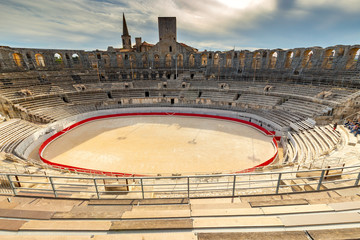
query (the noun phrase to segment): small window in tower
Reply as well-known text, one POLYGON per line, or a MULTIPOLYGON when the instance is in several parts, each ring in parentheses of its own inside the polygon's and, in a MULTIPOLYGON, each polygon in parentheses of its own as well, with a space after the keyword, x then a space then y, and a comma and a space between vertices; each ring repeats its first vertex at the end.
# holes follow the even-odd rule
POLYGON ((129 45, 131 45, 131 40, 129 38, 129 45))
POLYGON ((172 46, 169 46, 169 52, 172 52, 172 46))

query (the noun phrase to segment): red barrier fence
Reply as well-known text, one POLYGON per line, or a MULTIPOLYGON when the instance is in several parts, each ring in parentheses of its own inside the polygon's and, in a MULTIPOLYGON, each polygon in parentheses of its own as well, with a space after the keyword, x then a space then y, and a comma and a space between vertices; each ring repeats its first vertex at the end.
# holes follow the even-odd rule
POLYGON ((51 142, 58 138, 62 135, 71 130, 83 124, 93 121, 102 119, 119 117, 128 116, 159 116, 164 115, 198 117, 218 119, 231 121, 240 123, 248 125, 255 128, 260 131, 269 136, 274 136, 272 140, 275 146, 276 151, 273 157, 266 161, 254 167, 234 173, 252 172, 258 167, 262 167, 271 164, 275 159, 278 153, 278 146, 274 132, 268 130, 251 122, 239 119, 229 117, 212 115, 189 113, 179 113, 157 112, 150 112, 148 113, 126 113, 107 115, 100 116, 88 118, 78 122, 60 131, 49 138, 40 146, 39 151, 39 155, 41 159, 44 163, 48 164, 56 168, 64 169, 76 172, 79 172, 95 174, 101 174, 111 176, 133 177, 134 176, 145 176, 143 175, 126 173, 112 172, 103 171, 91 169, 83 168, 76 167, 52 162, 46 159, 42 156, 45 149, 51 142))

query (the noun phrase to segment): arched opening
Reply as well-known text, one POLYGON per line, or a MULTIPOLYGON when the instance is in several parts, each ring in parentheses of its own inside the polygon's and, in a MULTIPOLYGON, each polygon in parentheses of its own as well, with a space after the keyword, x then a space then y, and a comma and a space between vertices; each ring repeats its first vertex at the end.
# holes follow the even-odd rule
POLYGON ((172 52, 172 46, 169 46, 169 52, 172 52))
POLYGON ((45 63, 43 55, 38 53, 39 54, 35 54, 35 58, 37 66, 41 67, 45 67, 45 63))
POLYGON ((214 64, 212 65, 216 66, 219 66, 219 56, 217 52, 214 56, 214 64))
POLYGON ((232 54, 230 53, 229 52, 226 56, 226 67, 231 67, 232 65, 232 54))
POLYGON ((181 54, 180 53, 177 57, 177 67, 183 67, 183 55, 181 54))
POLYGON ((61 54, 57 53, 55 53, 54 56, 54 60, 56 64, 62 64, 63 63, 63 59, 61 54))
POLYGON ((19 54, 19 53, 15 53, 14 52, 13 57, 15 63, 18 67, 22 67, 23 65, 23 60, 22 55, 19 54))
POLYGON ((276 65, 278 54, 277 52, 274 52, 270 54, 269 67, 270 69, 274 69, 276 65))
POLYGON ((92 68, 98 68, 98 61, 96 56, 92 53, 91 53, 87 56, 89 56, 89 58, 92 68))
POLYGON ((136 56, 133 54, 131 54, 129 59, 130 61, 130 67, 132 68, 136 68, 137 67, 136 64, 136 56))
POLYGON ((206 54, 202 54, 201 57, 201 66, 207 66, 207 55, 206 54))
POLYGON ((290 68, 291 65, 293 60, 294 52, 291 51, 286 54, 285 68, 290 68))
POLYGON ((74 64, 79 64, 80 62, 80 58, 78 54, 77 53, 73 53, 75 54, 72 54, 72 60, 74 64))
POLYGON ((243 52, 239 54, 239 65, 242 69, 244 67, 245 63, 245 52, 244 54, 243 52))
POLYGON ((261 59, 260 52, 256 52, 258 53, 254 53, 253 58, 252 65, 252 69, 260 69, 261 65, 261 59))
POLYGON ((144 68, 147 68, 148 66, 148 58, 146 54, 142 55, 142 63, 144 68))
POLYGON ((26 57, 29 62, 33 61, 32 60, 32 58, 30 54, 31 53, 26 53, 26 57))
POLYGON ((171 55, 170 54, 166 54, 165 59, 165 67, 169 67, 167 68, 171 67, 171 55))
POLYGON ((322 65, 322 68, 327 69, 331 69, 333 64, 333 60, 335 56, 335 50, 333 49, 329 49, 325 51, 324 57, 322 65))
POLYGON ((195 63, 195 58, 193 54, 190 54, 189 59, 189 67, 194 67, 195 63))
POLYGON ((357 66, 356 65, 358 62, 360 54, 360 49, 358 48, 352 48, 349 53, 349 57, 346 65, 346 69, 353 69, 357 66))
POLYGON ((157 55, 154 55, 154 59, 155 67, 158 68, 160 67, 160 59, 159 55, 155 54, 157 55))
POLYGON ((312 66, 312 64, 311 59, 313 55, 313 51, 311 50, 306 50, 304 53, 303 59, 302 62, 302 68, 311 68, 312 66))
POLYGON ((102 58, 104 62, 105 67, 110 67, 111 65, 111 63, 110 58, 108 54, 104 54, 103 53, 102 58))
POLYGON ((117 54, 116 59, 117 57, 117 66, 121 68, 124 66, 123 59, 121 54, 117 54))

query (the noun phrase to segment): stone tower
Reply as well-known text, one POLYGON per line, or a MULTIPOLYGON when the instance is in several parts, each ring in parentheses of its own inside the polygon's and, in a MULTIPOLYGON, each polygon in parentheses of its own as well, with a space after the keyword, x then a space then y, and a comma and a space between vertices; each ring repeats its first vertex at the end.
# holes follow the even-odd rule
POLYGON ((159 17, 158 19, 159 37, 159 41, 172 41, 176 42, 177 35, 176 34, 176 17, 159 17))
POLYGON ((129 34, 126 22, 124 12, 123 15, 123 35, 121 36, 122 38, 122 43, 123 49, 131 49, 131 36, 129 34))
POLYGON ((169 53, 171 55, 177 52, 176 45, 177 38, 176 27, 176 17, 160 17, 158 18, 159 38, 159 45, 158 43, 159 48, 159 52, 164 55, 169 53))

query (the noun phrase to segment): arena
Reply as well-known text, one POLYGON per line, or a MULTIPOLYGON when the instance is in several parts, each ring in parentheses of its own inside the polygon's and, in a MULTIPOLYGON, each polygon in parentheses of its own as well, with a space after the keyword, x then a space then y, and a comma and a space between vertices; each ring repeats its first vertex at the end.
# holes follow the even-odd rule
POLYGON ((75 124, 76 128, 72 131, 74 124, 66 130, 66 135, 61 135, 40 149, 40 155, 49 162, 57 164, 93 169, 120 175, 146 175, 197 174, 201 173, 205 174, 217 172, 230 173, 246 169, 272 161, 277 156, 277 150, 272 141, 274 137, 266 135, 267 131, 261 132, 255 128, 248 127, 246 122, 240 123, 234 119, 223 119, 219 117, 208 115, 169 113, 157 113, 147 114, 137 113, 132 116, 128 114, 124 116, 118 115, 103 116, 103 118, 94 120, 88 118, 81 125, 75 124), (101 161, 101 169, 98 168, 101 161))
POLYGON ((136 38, 136 44, 132 45, 124 16, 123 25, 122 48, 109 47, 106 51, 14 48, 0 45, 0 110, 3 121, 0 125, 1 166, 0 183, 0 239, 55 239, 117 239, 120 235, 124 239, 325 239, 360 238, 359 156, 360 152, 357 125, 360 103, 359 79, 360 69, 360 45, 343 45, 286 49, 272 49, 217 51, 200 51, 176 40, 176 17, 159 17, 159 42, 153 45, 136 38))

